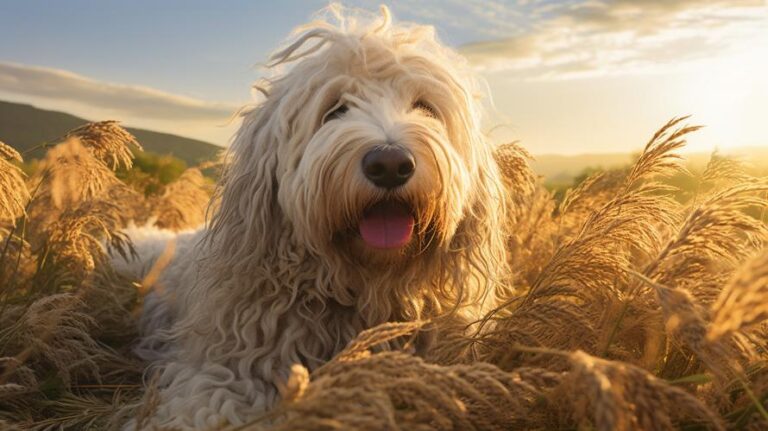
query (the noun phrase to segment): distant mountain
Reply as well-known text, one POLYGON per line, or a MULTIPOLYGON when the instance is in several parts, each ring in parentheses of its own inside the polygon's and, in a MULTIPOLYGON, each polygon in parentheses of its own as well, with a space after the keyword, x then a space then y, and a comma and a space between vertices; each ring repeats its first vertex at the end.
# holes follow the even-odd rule
POLYGON ((586 168, 607 169, 624 166, 629 164, 633 161, 632 155, 625 153, 607 153, 601 154, 565 155, 548 154, 536 155, 532 163, 532 167, 537 174, 545 177, 551 180, 565 180, 569 181, 574 177, 581 174, 586 168))
MULTIPOLYGON (((20 151, 24 151, 45 142, 50 142, 60 137, 70 130, 89 122, 90 121, 64 113, 39 109, 29 105, 0 101, 0 140, 20 151)), ((185 161, 190 165, 194 165, 204 161, 213 159, 222 148, 206 142, 170 134, 134 128, 126 128, 129 132, 133 134, 146 151, 161 154, 169 154, 185 161)), ((38 158, 43 155, 44 149, 27 154, 25 158, 38 158)))

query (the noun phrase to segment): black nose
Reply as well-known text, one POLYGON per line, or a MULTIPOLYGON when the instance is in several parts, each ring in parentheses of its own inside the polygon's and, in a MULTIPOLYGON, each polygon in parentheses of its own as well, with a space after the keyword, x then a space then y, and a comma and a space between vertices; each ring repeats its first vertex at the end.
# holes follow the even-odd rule
POLYGON ((377 149, 368 152, 364 157, 362 163, 362 168, 365 175, 372 183, 379 187, 390 189, 405 184, 413 174, 415 169, 415 160, 410 151, 396 147, 377 149))

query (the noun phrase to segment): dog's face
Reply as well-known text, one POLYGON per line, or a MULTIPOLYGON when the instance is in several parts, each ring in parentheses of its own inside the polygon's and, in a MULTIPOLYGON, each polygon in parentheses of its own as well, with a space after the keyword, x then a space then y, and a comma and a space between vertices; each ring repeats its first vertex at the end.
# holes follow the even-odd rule
POLYGON ((389 269, 431 256, 445 256, 463 249, 480 257, 479 246, 490 242, 490 224, 497 213, 500 183, 491 148, 480 131, 476 84, 463 59, 437 42, 430 28, 393 26, 386 18, 358 31, 321 24, 304 32, 296 41, 273 57, 278 65, 291 63, 287 72, 277 73, 264 90, 267 100, 247 115, 231 148, 232 161, 222 182, 221 208, 213 220, 209 236, 219 244, 218 254, 231 260, 246 256, 270 255, 287 244, 300 245, 337 268, 350 259, 374 269, 384 265, 389 269))
POLYGON ((322 254, 334 252, 369 261, 411 259, 434 248, 447 246, 466 212, 478 165, 475 110, 467 90, 447 66, 426 56, 419 50, 393 46, 390 42, 370 36, 352 44, 348 37, 333 40, 323 54, 305 59, 294 67, 275 86, 280 106, 272 115, 283 115, 289 133, 278 152, 277 180, 279 204, 293 226, 297 240, 322 254))

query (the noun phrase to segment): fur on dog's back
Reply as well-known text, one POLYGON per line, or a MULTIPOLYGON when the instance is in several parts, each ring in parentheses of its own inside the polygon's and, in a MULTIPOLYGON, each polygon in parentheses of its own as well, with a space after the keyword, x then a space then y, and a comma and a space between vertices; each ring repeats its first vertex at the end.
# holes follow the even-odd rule
POLYGON ((139 332, 142 338, 134 351, 142 358, 152 362, 167 359, 170 343, 165 337, 180 312, 179 308, 185 294, 185 289, 189 289, 196 281, 197 275, 195 262, 198 250, 197 246, 203 234, 202 229, 175 232, 150 226, 131 226, 124 230, 133 243, 136 253, 135 258, 127 260, 120 256, 115 256, 112 261, 113 268, 120 273, 142 282, 141 288, 144 293, 142 314, 139 320, 139 332))

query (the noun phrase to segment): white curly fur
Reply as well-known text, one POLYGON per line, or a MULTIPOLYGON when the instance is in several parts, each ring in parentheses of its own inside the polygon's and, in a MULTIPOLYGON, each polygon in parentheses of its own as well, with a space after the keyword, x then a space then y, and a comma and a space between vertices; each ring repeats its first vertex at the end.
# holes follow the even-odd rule
MULTIPOLYGON (((177 253, 144 305, 142 353, 160 370, 160 406, 147 425, 205 430, 225 423, 242 424, 274 405, 279 398, 278 386, 288 378, 291 365, 299 362, 311 370, 329 359, 362 330, 388 321, 406 321, 447 316, 468 321, 495 299, 496 282, 506 269, 503 223, 505 213, 500 175, 492 155, 493 149, 480 130, 479 90, 465 60, 438 42, 431 27, 392 23, 386 7, 376 16, 330 6, 324 17, 297 30, 293 39, 272 57, 274 76, 259 88, 265 96, 262 103, 244 114, 243 123, 230 148, 228 163, 218 188, 219 207, 206 227, 177 243, 177 253), (415 238, 396 252, 371 249, 354 233, 365 208, 385 198, 409 202, 417 222, 415 238), (368 150, 394 142, 409 149, 416 158, 414 178, 393 192, 376 188, 362 175, 361 160, 368 150), (323 123, 323 116, 340 102, 350 108, 340 119, 323 123), (437 119, 412 106, 417 101, 427 101, 437 113, 437 119)), ((157 256, 159 246, 149 246, 157 256)))

